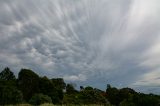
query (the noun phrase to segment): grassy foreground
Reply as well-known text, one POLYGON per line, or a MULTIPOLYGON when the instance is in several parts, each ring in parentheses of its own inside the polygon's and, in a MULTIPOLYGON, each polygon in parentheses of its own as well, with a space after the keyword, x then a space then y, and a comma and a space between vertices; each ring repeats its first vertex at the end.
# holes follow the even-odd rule
MULTIPOLYGON (((66 105, 59 105, 47 104, 43 104, 39 106, 105 106, 103 105, 92 104, 88 105, 72 105, 74 104, 66 105)), ((29 104, 19 104, 17 105, 4 105, 7 106, 33 106, 29 104)), ((112 106, 110 105, 104 105, 107 106, 112 106)))

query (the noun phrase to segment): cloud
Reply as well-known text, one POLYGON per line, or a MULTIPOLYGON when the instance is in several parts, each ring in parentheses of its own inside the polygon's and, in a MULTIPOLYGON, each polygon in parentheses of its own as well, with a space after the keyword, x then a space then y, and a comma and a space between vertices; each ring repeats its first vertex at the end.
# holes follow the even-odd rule
POLYGON ((103 89, 107 85, 102 85, 102 83, 111 83, 111 84, 119 87, 124 86, 140 86, 144 85, 152 86, 152 82, 157 82, 153 84, 159 86, 158 80, 159 66, 159 48, 160 34, 159 30, 160 26, 159 16, 159 0, 154 0, 150 1, 142 0, 85 0, 78 1, 72 0, 67 1, 63 0, 50 0, 46 1, 42 0, 20 0, 22 1, 16 0, 14 2, 10 0, 0 1, 0 63, 2 67, 9 66, 17 73, 22 68, 30 68, 42 75, 47 75, 50 77, 62 77, 68 81, 75 81, 81 84, 92 84, 103 89))
POLYGON ((79 76, 73 75, 65 75, 63 78, 68 81, 86 81, 87 79, 85 75, 81 74, 77 75, 79 76))

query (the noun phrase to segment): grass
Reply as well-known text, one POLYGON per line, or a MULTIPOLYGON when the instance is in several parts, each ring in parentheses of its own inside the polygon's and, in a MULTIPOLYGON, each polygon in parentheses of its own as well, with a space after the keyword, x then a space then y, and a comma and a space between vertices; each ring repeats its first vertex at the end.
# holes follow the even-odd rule
POLYGON ((4 105, 7 106, 33 106, 29 104, 18 104, 16 105, 4 105))
MULTIPOLYGON (((88 105, 72 105, 74 104, 66 105, 57 105, 49 104, 45 103, 47 104, 42 104, 39 106, 105 106, 103 105, 92 104, 88 105)), ((8 106, 33 106, 29 104, 19 104, 17 105, 5 105, 8 106)), ((112 106, 110 105, 105 105, 108 106, 112 106)))
POLYGON ((94 104, 86 105, 76 105, 72 104, 68 105, 59 105, 47 104, 43 104, 39 106, 105 106, 103 105, 98 105, 94 104))

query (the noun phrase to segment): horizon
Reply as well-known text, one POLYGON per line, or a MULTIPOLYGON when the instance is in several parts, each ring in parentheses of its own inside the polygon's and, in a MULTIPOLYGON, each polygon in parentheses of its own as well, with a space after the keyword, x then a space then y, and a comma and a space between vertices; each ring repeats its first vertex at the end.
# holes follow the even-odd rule
POLYGON ((40 0, 16 0, 12 1, 8 0, 2 0, 0 3, 0 59, 0 72, 3 68, 8 67, 17 75, 21 68, 31 69, 41 76, 46 76, 50 78, 58 77, 62 78, 67 82, 75 82, 78 86, 81 85, 85 86, 90 85, 97 88, 106 89, 106 85, 109 84, 118 88, 129 87, 142 92, 160 94, 160 49, 160 17, 159 13, 160 9, 159 7, 160 1, 158 0, 100 0, 78 0, 80 1, 70 0, 67 1, 63 0, 46 0, 48 1, 40 0))
MULTIPOLYGON (((143 95, 143 93, 146 94, 152 94, 159 95, 159 93, 155 92, 148 92, 152 90, 144 91, 140 91, 140 89, 133 88, 127 87, 129 86, 117 87, 112 85, 108 83, 105 85, 104 83, 105 87, 104 85, 103 88, 100 88, 93 85, 93 87, 92 84, 90 85, 85 84, 87 85, 77 85, 77 83, 73 82, 75 81, 69 82, 66 81, 62 78, 63 79, 65 84, 68 85, 66 84, 71 84, 74 88, 75 90, 80 91, 82 90, 80 90, 81 88, 80 89, 81 86, 85 88, 87 87, 91 87, 94 89, 98 89, 105 92, 107 90, 107 86, 110 85, 111 88, 115 88, 120 90, 121 89, 128 88, 132 89, 136 92, 142 93, 143 95)), ((54 76, 56 77, 52 77, 48 78, 50 77, 44 75, 40 75, 37 73, 35 73, 37 72, 31 69, 21 68, 19 72, 25 69, 26 70, 30 71, 36 74, 36 76, 37 74, 39 78, 45 78, 45 77, 49 79, 50 80, 60 78, 62 77, 58 77, 54 76)), ((10 72, 13 72, 13 76, 15 76, 15 77, 18 81, 18 77, 19 75, 18 74, 20 73, 15 74, 9 67, 6 67, 4 69, 0 71, 0 74, 2 72, 7 68, 8 68, 10 72)))

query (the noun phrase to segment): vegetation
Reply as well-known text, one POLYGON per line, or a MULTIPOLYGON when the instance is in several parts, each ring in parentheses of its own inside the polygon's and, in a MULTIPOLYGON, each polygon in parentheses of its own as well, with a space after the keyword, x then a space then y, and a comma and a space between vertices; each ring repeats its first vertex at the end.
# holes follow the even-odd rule
POLYGON ((38 105, 46 103, 52 103, 52 99, 47 95, 40 94, 36 94, 33 96, 32 97, 29 102, 30 104, 34 105, 38 105))
POLYGON ((86 87, 80 86, 80 90, 75 89, 73 84, 66 84, 63 79, 64 78, 54 78, 50 79, 45 76, 40 76, 31 70, 29 69, 21 69, 18 75, 17 79, 13 73, 8 67, 6 68, 0 72, 0 105, 5 106, 3 105, 11 106, 15 105, 16 106, 29 106, 33 105, 48 106, 80 106, 159 106, 160 104, 160 97, 159 95, 149 94, 145 94, 137 92, 130 88, 124 88, 120 89, 113 87, 112 86, 108 84, 105 92, 99 89, 88 86, 86 87))

